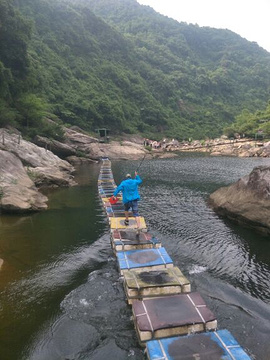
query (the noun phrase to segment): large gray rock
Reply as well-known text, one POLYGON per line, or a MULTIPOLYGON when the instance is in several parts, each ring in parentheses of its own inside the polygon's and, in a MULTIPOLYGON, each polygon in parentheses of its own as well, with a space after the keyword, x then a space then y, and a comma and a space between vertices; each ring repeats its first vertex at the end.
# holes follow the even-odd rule
POLYGON ((99 159, 102 157, 109 157, 110 159, 135 160, 142 158, 146 151, 143 146, 144 145, 128 141, 124 141, 120 142, 112 141, 108 143, 99 143, 99 140, 88 135, 71 129, 64 128, 65 134, 65 143, 74 148, 77 152, 81 152, 83 156, 93 159, 99 159))
POLYGON ((263 148, 260 149, 260 156, 263 157, 270 157, 270 142, 268 142, 264 144, 263 148))
POLYGON ((235 183, 227 187, 222 187, 210 195, 210 204, 216 212, 239 223, 253 228, 265 234, 270 235, 270 167, 264 166, 260 166, 253 169, 253 170, 249 175, 242 178, 235 183))
POLYGON ((45 137, 39 136, 37 135, 34 140, 36 145, 37 145, 51 151, 56 155, 63 159, 64 157, 64 159, 69 156, 73 156, 76 155, 76 151, 70 146, 56 140, 51 140, 45 137))
POLYGON ((64 128, 65 143, 73 148, 77 151, 80 151, 85 153, 86 154, 88 153, 89 145, 90 144, 94 143, 98 143, 99 141, 98 139, 90 136, 81 132, 74 130, 75 129, 64 128))
POLYGON ((50 151, 36 145, 23 139, 17 134, 8 132, 4 129, 0 129, 0 149, 10 152, 16 155, 27 169, 28 173, 37 186, 49 185, 53 187, 63 185, 71 186, 75 184, 73 177, 74 167, 66 161, 61 159, 50 151), (63 180, 59 180, 60 177, 63 180), (43 184, 41 180, 41 179, 43 179, 43 184), (52 180, 55 179, 55 182, 52 180))
POLYGON ((47 209, 47 197, 41 194, 36 187, 33 181, 29 177, 20 159, 12 153, 6 151, 0 150, 0 208, 2 212, 29 212, 43 210, 47 209))
POLYGON ((89 146, 88 150, 92 158, 98 159, 102 157, 109 157, 110 159, 125 160, 137 160, 142 158, 147 151, 143 147, 142 145, 139 145, 125 141, 121 143, 114 141, 107 144, 103 143, 93 143, 89 146))

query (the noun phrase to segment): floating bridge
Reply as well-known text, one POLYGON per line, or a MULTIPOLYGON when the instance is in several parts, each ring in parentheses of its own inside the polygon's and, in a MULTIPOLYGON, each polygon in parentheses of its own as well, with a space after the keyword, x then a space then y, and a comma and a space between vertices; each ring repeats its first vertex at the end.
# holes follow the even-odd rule
POLYGON ((174 266, 173 261, 159 240, 149 233, 144 218, 140 218, 141 228, 140 235, 136 235, 137 225, 134 217, 130 214, 129 226, 125 225, 124 207, 121 202, 122 197, 118 195, 119 202, 113 205, 109 201, 116 187, 111 168, 111 161, 107 158, 103 158, 98 181, 98 190, 110 224, 111 246, 116 257, 120 273, 124 280, 123 284, 128 304, 132 306, 134 324, 140 345, 146 348, 146 353, 149 360, 170 360, 179 359, 192 360, 196 359, 215 360, 251 360, 227 329, 217 331, 217 320, 212 311, 208 308, 200 294, 192 291, 190 283, 178 267, 174 266))

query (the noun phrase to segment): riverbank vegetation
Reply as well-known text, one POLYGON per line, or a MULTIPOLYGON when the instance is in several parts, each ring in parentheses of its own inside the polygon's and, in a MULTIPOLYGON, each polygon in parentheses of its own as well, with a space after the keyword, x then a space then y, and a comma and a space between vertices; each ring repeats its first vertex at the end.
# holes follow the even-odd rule
POLYGON ((134 0, 9 0, 0 0, 0 21, 1 25, 0 52, 0 126, 13 125, 30 138, 38 134, 48 137, 62 139, 61 124, 78 126, 90 132, 101 127, 108 127, 112 134, 139 133, 146 137, 158 138, 165 136, 178 139, 216 137, 223 133, 223 128, 231 125, 235 117, 245 109, 250 113, 263 109, 269 100, 270 76, 270 54, 255 43, 249 42, 229 30, 220 30, 181 23, 160 15, 150 8, 140 5, 134 0), (44 121, 45 116, 54 119, 59 125, 44 121))
POLYGON ((261 139, 265 137, 269 139, 270 137, 270 101, 265 110, 259 111, 259 110, 254 113, 252 113, 247 110, 243 110, 241 114, 236 117, 236 121, 230 126, 225 128, 224 131, 230 138, 236 133, 243 136, 244 135, 251 138, 261 138, 261 139))

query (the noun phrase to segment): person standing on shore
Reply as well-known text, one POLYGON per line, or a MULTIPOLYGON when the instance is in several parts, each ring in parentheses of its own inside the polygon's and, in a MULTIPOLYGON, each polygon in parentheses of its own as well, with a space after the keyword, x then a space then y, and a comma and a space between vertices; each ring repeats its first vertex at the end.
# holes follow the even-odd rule
POLYGON ((132 209, 132 212, 136 220, 138 230, 140 230, 140 219, 138 211, 138 202, 140 199, 140 197, 138 189, 139 186, 142 182, 142 180, 136 171, 135 172, 135 177, 133 180, 130 174, 127 174, 125 178, 116 189, 113 194, 113 198, 115 199, 116 195, 121 191, 122 193, 123 201, 125 212, 125 225, 128 226, 129 224, 129 210, 132 209))

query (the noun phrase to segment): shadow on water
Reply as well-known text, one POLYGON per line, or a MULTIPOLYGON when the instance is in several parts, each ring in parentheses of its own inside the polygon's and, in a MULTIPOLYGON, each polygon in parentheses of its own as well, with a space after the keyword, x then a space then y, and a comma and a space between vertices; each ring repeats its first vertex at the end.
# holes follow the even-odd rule
MULTIPOLYGON (((77 359, 81 360, 128 359, 142 360, 144 356, 137 342, 130 309, 126 302, 115 259, 110 248, 108 225, 99 201, 96 182, 99 166, 82 167, 77 175, 81 186, 54 191, 50 196, 50 211, 26 217, 2 217, 0 231, 0 257, 4 259, 0 274, 1 298, 0 307, 1 317, 0 322, 1 360, 46 360, 77 359)), ((212 311, 217 315, 219 329, 228 328, 253 359, 269 360, 270 310, 269 306, 270 284, 270 240, 219 217, 207 205, 207 199, 210 193, 218 188, 229 184, 251 171, 254 166, 268 163, 265 159, 218 158, 195 154, 185 154, 176 159, 144 161, 139 172, 144 180, 141 190, 140 212, 145 217, 149 228, 161 241, 172 258, 191 282, 192 290, 199 291, 212 311)), ((140 161, 113 162, 113 169, 116 182, 120 182, 126 173, 133 173, 140 161)))
POLYGON ((99 254, 93 255, 89 247, 109 228, 101 208, 97 191, 96 181, 99 170, 97 166, 91 166, 83 169, 78 178, 83 177, 83 183, 76 187, 51 191, 48 211, 27 216, 0 216, 0 256, 3 260, 0 275, 0 289, 1 293, 0 308, 0 356, 1 360, 19 359, 23 348, 37 331, 40 326, 55 313, 59 312, 59 305, 66 293, 86 280, 89 272, 99 268, 107 259, 100 258, 99 254))

